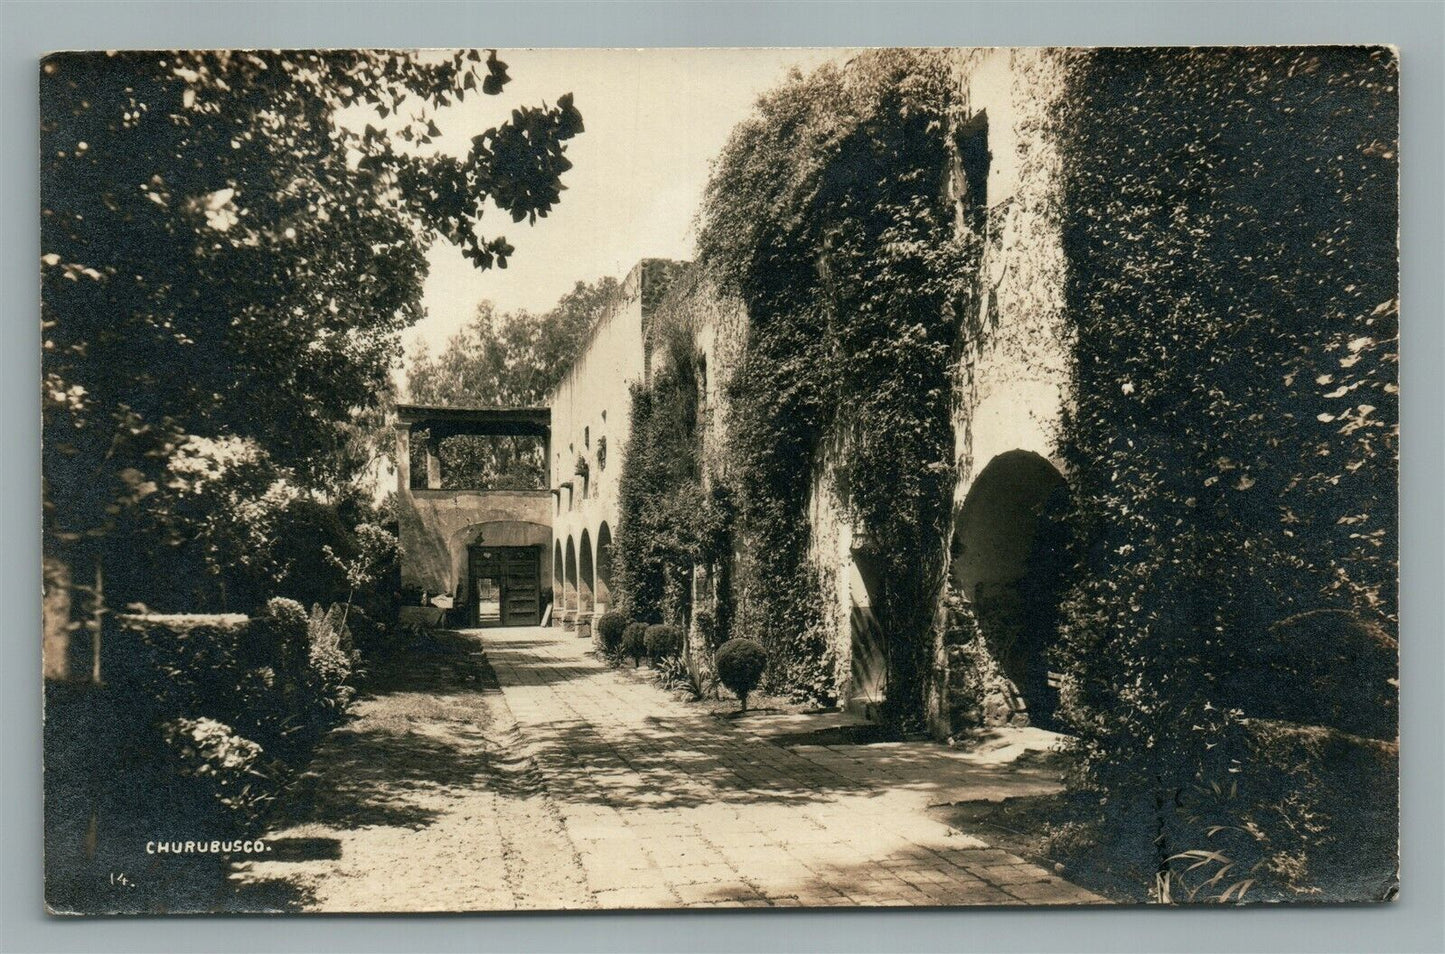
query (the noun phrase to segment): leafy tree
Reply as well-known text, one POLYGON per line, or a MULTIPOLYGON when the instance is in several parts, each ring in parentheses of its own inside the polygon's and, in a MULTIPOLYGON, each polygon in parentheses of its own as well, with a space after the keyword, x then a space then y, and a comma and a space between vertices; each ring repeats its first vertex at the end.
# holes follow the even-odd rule
POLYGON ((539 403, 560 380, 581 349, 586 335, 618 296, 620 288, 616 279, 605 277, 590 283, 579 281, 548 311, 538 316, 525 311, 499 312, 489 300, 478 304, 474 320, 451 338, 443 352, 434 358, 423 351, 414 357, 407 378, 409 398, 416 403, 447 405, 533 406, 539 403))
POLYGON ((160 487, 168 462, 189 437, 249 439, 304 489, 334 490, 359 468, 357 433, 384 393, 400 330, 420 318, 426 247, 441 235, 479 267, 505 266, 512 249, 503 238, 484 238, 478 226, 487 198, 517 221, 545 216, 559 198, 566 140, 583 130, 569 93, 551 107, 519 107, 505 124, 476 136, 465 158, 437 155, 427 148, 439 134, 434 111, 481 92, 495 96, 509 79, 505 63, 475 52, 425 55, 367 51, 162 52, 52 55, 42 65, 42 281, 45 520, 47 554, 100 558, 106 548, 134 548, 136 542, 116 539, 117 521, 160 487))
MULTIPOLYGON (((436 358, 423 350, 413 357, 407 379, 407 392, 415 403, 449 406, 490 406, 519 407, 540 405, 580 352, 587 334, 620 293, 618 281, 606 276, 591 283, 579 281, 548 311, 538 316, 526 311, 500 312, 489 300, 479 303, 473 321, 454 335, 436 358)), ((545 478, 546 466, 540 442, 526 438, 456 438, 442 444, 443 471, 447 486, 535 487, 545 478)), ((413 473, 421 473, 417 461, 413 461, 413 473)))

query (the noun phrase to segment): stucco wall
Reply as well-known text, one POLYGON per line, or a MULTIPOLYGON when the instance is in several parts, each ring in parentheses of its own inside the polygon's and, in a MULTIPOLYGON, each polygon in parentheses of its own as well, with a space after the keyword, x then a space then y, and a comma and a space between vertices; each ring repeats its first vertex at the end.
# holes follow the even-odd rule
MULTIPOLYGON (((459 588, 466 575, 467 546, 484 542, 493 546, 537 546, 547 552, 551 540, 550 517, 551 494, 546 491, 481 491, 411 490, 404 485, 398 488, 397 502, 404 587, 468 598, 459 588)), ((550 587, 545 558, 540 582, 544 590, 550 587)))
POLYGON ((649 362, 645 326, 679 264, 650 258, 634 267, 623 282, 619 300, 595 325, 583 350, 546 401, 551 410, 550 511, 554 539, 550 585, 554 592, 553 624, 580 628, 585 635, 592 615, 601 612, 611 601, 605 570, 605 554, 599 559, 599 548, 615 532, 619 504, 618 482, 630 430, 630 386, 645 379, 649 362), (576 567, 574 585, 567 578, 569 540, 576 567), (576 474, 578 457, 586 461, 586 477, 576 474), (563 578, 558 581, 555 566, 558 554, 562 556, 563 578), (583 569, 591 565, 590 586, 583 569))
POLYGON ((979 309, 966 333, 959 373, 955 427, 959 481, 955 500, 961 504, 974 478, 1000 453, 1024 449, 1054 460, 1062 412, 1068 395, 1070 338, 1064 314, 1066 265, 1061 233, 1062 175, 1056 141, 1048 120, 1068 66, 1068 51, 994 49, 959 53, 960 127, 985 114, 991 157, 987 196, 988 224, 979 278, 979 309))

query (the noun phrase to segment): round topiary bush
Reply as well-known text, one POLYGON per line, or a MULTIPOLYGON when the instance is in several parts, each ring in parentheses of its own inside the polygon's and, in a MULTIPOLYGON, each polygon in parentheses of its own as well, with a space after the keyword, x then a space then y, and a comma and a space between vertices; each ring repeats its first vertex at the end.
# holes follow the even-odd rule
POLYGON ((612 611, 603 614, 596 622, 595 627, 601 650, 606 654, 611 655, 617 653, 622 643, 623 634, 628 625, 628 619, 623 613, 612 611))
POLYGON ((683 631, 678 627, 666 624, 657 624, 648 627, 645 634, 645 646, 649 657, 654 661, 681 654, 683 644, 683 631))
POLYGON ((718 649, 715 660, 718 676, 724 685, 738 696, 744 712, 747 708, 747 696, 757 687, 767 664, 767 652, 759 642, 747 638, 735 638, 727 641, 718 649))
POLYGON ((634 622, 628 624, 624 629, 621 640, 620 651, 623 656, 631 658, 635 667, 646 653, 646 644, 645 637, 648 626, 644 623, 634 622))

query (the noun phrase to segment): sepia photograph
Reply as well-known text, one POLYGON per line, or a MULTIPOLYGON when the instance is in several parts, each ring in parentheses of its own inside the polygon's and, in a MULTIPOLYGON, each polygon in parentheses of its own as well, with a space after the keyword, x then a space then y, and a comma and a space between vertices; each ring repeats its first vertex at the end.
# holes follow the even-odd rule
POLYGON ((1161 47, 69 50, 30 63, 39 72, 45 908, 52 916, 1048 906, 1393 902, 1399 875, 1399 53, 1389 45, 1161 47))

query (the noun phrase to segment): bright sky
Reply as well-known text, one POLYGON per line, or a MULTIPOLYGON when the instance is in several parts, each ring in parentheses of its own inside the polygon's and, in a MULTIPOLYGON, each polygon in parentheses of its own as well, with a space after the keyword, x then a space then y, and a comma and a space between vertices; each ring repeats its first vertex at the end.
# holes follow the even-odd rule
POLYGON ((408 356, 422 342, 434 354, 473 316, 477 302, 489 298, 502 309, 548 310, 577 280, 589 281, 608 275, 620 278, 642 257, 691 258, 694 248, 693 222, 709 172, 732 127, 748 115, 758 95, 781 82, 794 65, 805 72, 827 60, 843 60, 853 52, 835 49, 690 49, 682 50, 538 50, 501 52, 512 80, 499 97, 475 96, 438 114, 442 150, 465 155, 473 136, 506 120, 516 104, 553 104, 560 95, 572 91, 586 131, 568 143, 567 155, 575 167, 562 177, 567 188, 554 212, 530 227, 492 209, 481 223, 484 236, 504 235, 516 250, 506 270, 478 271, 444 240, 432 250, 423 300, 429 315, 403 338, 408 356))

